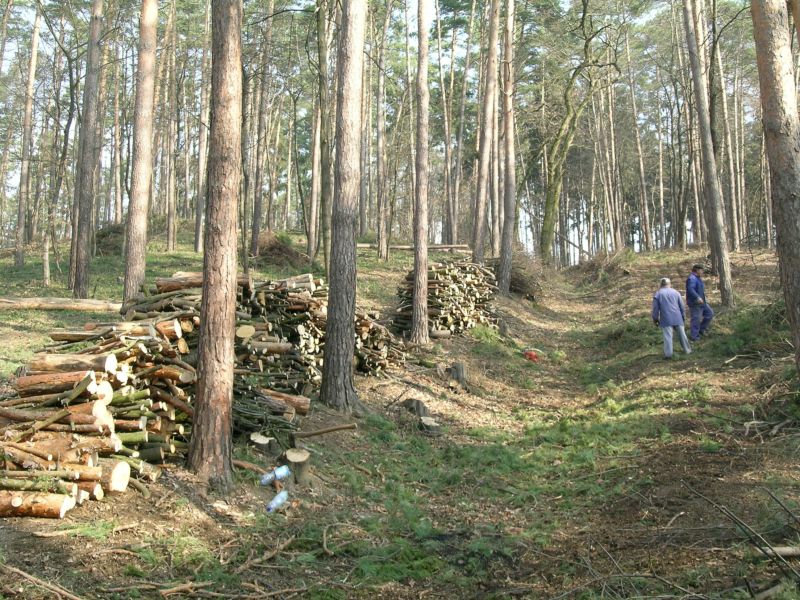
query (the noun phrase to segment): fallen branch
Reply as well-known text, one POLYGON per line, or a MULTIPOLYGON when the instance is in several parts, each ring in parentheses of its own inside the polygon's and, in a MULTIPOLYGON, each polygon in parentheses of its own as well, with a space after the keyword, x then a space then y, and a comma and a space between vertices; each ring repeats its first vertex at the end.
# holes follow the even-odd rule
POLYGON ((794 577, 795 581, 800 581, 800 573, 786 561, 783 557, 776 553, 775 548, 768 543, 759 533, 754 530, 726 507, 718 504, 691 487, 686 482, 682 482, 687 489, 716 508, 740 527, 756 548, 770 559, 785 575, 794 577))
POLYGON ((0 564, 0 568, 6 572, 15 574, 24 578, 33 583, 39 587, 46 589, 60 597, 70 600, 81 600, 83 599, 71 593, 59 586, 42 580, 21 570, 6 564, 0 564))
POLYGON ((357 429, 357 425, 354 423, 334 426, 318 430, 305 432, 300 431, 290 433, 290 439, 293 446, 295 445, 295 440, 300 439, 304 439, 339 431, 357 429))
POLYGON ((190 594, 194 592, 213 585, 213 582, 189 582, 170 588, 160 590, 160 595, 165 598, 171 595, 178 594, 190 594))
POLYGON ((235 573, 240 574, 254 566, 262 563, 267 562, 276 556, 284 550, 294 541, 296 536, 293 535, 281 543, 274 549, 266 553, 259 558, 255 559, 250 559, 246 561, 236 569, 235 573))
POLYGON ((118 312, 122 305, 118 303, 89 299, 57 298, 27 298, 9 297, 7 298, 0 298, 0 310, 63 310, 97 312, 118 312))

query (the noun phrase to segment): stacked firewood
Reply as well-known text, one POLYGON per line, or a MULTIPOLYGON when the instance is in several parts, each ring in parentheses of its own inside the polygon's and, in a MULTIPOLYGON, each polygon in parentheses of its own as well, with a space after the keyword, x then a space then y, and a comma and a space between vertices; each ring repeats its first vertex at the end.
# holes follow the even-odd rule
MULTIPOLYGON (((463 261, 435 263, 430 264, 428 270, 428 299, 429 329, 432 337, 446 337, 452 334, 457 334, 479 325, 495 326, 497 322, 491 303, 496 292, 496 279, 492 270, 475 263, 463 261)), ((412 272, 407 275, 403 284, 397 291, 401 301, 394 318, 394 324, 401 330, 411 330, 414 274, 412 272)))
MULTIPOLYGON (((18 372, 14 385, 18 396, 0 401, 0 480, 0 516, 61 516, 78 502, 127 489, 132 471, 145 481, 156 481, 166 460, 186 453, 191 430, 199 327, 202 278, 191 272, 157 280, 152 294, 135 297, 121 306, 126 321, 87 323, 82 330, 61 330, 50 333, 53 342, 18 372)), ((239 278, 234 395, 234 428, 239 433, 295 430, 295 415, 307 415, 310 405, 308 394, 320 384, 328 288, 308 275, 254 286, 248 278, 239 278)), ((356 320, 356 363, 363 372, 376 373, 405 358, 395 337, 369 314, 359 313, 356 320)))

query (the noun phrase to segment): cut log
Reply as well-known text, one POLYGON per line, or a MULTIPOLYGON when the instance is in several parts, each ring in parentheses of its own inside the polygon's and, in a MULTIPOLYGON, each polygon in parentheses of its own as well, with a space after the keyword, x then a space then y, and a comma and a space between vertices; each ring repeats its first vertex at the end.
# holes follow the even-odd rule
POLYGON ((73 496, 76 494, 78 487, 75 483, 69 483, 58 479, 38 480, 32 480, 9 478, 0 478, 0 489, 4 490, 19 491, 34 491, 68 495, 73 496))
POLYGON ((0 310, 65 310, 95 312, 118 312, 121 307, 121 303, 116 303, 99 300, 88 299, 56 298, 23 298, 9 297, 7 298, 0 298, 0 310))
POLYGON ((310 399, 304 396, 287 394, 264 388, 256 388, 258 393, 270 398, 281 401, 295 409, 297 413, 303 416, 307 415, 310 409, 310 399))
MULTIPOLYGON (((12 383, 21 397, 56 393, 71 390, 86 377, 95 378, 94 371, 80 370, 79 371, 67 372, 49 373, 19 377, 12 383)), ((96 383, 88 387, 87 392, 91 394, 96 391, 96 383)))
POLYGON ((53 341, 60 342, 77 342, 94 340, 109 335, 113 333, 113 327, 103 327, 91 330, 59 330, 51 332, 49 336, 53 341))
MULTIPOLYGON (((428 244, 428 251, 442 251, 471 252, 469 245, 463 244, 428 244)), ((411 245, 390 245, 388 250, 411 251, 415 250, 415 246, 411 245)), ((362 249, 376 249, 379 247, 375 244, 365 243, 357 243, 357 248, 362 249)))
POLYGON ((117 368, 117 359, 114 354, 102 355, 72 354, 37 354, 30 360, 29 367, 30 371, 49 372, 56 372, 60 373, 92 370, 100 372, 114 373, 117 368))
POLYGON ((0 491, 0 517, 18 517, 63 518, 65 514, 75 506, 77 500, 71 496, 60 494, 30 492, 0 491))
POLYGON ((79 481, 95 481, 93 482, 101 481, 104 474, 104 469, 100 466, 88 466, 76 463, 68 463, 61 466, 65 469, 72 472, 77 473, 79 481))
MULTIPOLYGON (((155 283, 158 294, 192 288, 202 288, 203 282, 203 272, 177 272, 172 275, 172 277, 156 278, 155 283)), ((237 277, 237 286, 252 289, 254 284, 250 275, 240 274, 237 277)))
POLYGON ((155 329, 168 340, 176 340, 182 338, 183 333, 179 319, 169 319, 171 320, 166 320, 155 323, 155 329))
POLYGON ((126 491, 130 478, 131 469, 129 464, 123 461, 107 459, 101 461, 102 476, 100 482, 105 492, 110 493, 120 493, 126 491))
POLYGON ((80 481, 75 485, 80 489, 89 494, 90 499, 95 500, 102 500, 105 495, 101 484, 97 482, 85 481, 80 481))
POLYGON ((264 342, 252 340, 247 343, 247 349, 252 352, 264 355, 275 354, 285 354, 294 351, 294 345, 287 342, 264 342))
POLYGON ((245 324, 246 325, 241 325, 236 328, 235 335, 238 340, 246 340, 252 337, 256 334, 256 329, 253 325, 245 324))

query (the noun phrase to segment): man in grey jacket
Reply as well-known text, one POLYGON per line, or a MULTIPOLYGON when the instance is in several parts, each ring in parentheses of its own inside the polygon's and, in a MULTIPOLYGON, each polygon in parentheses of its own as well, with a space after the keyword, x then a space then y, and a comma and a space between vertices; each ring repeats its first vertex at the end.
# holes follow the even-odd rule
POLYGON ((664 352, 664 359, 671 359, 673 354, 673 330, 677 331, 679 336, 682 348, 686 354, 690 354, 692 351, 684 329, 685 317, 684 303, 680 293, 672 288, 670 279, 665 277, 660 280, 660 288, 653 297, 652 312, 652 318, 655 325, 662 327, 664 352))

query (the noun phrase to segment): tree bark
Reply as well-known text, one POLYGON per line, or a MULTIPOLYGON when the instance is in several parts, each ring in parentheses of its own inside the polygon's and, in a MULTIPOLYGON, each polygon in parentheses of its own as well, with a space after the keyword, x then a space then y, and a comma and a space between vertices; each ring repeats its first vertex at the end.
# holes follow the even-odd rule
POLYGON ((469 71, 472 56, 471 47, 476 7, 476 0, 472 0, 465 52, 465 62, 459 107, 458 130, 456 140, 455 157, 452 171, 454 180, 452 186, 453 208, 454 216, 450 223, 451 230, 450 235, 451 243, 456 244, 459 238, 460 200, 460 189, 463 171, 462 163, 465 123, 465 110, 469 71))
POLYGON ((101 68, 100 44, 103 22, 103 0, 93 0, 90 25, 90 35, 83 100, 80 140, 80 154, 75 192, 79 199, 77 203, 78 207, 75 261, 75 277, 72 296, 79 299, 88 298, 89 278, 93 216, 93 202, 95 191, 95 182, 97 131, 96 125, 99 106, 99 83, 101 68))
POLYGON ((153 114, 157 41, 156 35, 158 22, 158 0, 142 0, 142 9, 140 19, 137 76, 135 99, 133 135, 132 179, 127 221, 124 288, 123 299, 127 300, 136 295, 144 282, 147 238, 147 215, 153 168, 153 114))
MULTIPOLYGON (((262 43, 261 68, 261 90, 258 114, 257 137, 257 144, 258 152, 256 158, 255 193, 253 209, 253 217, 250 250, 250 256, 258 256, 258 241, 262 219, 264 176, 266 168, 267 149, 267 122, 271 101, 271 79, 269 71, 272 53, 272 18, 269 18, 265 25, 264 39, 262 43)), ((270 0, 266 14, 271 15, 274 11, 274 0, 270 0)))
POLYGON ((332 203, 333 199, 332 162, 330 147, 331 108, 329 98, 328 47, 329 49, 328 0, 318 0, 317 4, 318 82, 320 118, 320 217, 324 264, 326 273, 330 274, 331 245, 332 203))
POLYGON ((378 49, 377 68, 378 74, 376 100, 376 177, 377 199, 377 232, 378 254, 381 260, 387 261, 389 257, 389 246, 390 242, 389 219, 388 186, 386 159, 386 72, 385 65, 386 47, 389 27, 391 23, 392 2, 385 7, 386 15, 382 32, 380 45, 378 49))
MULTIPOLYGON (((513 42, 515 11, 515 0, 506 0, 506 18, 504 36, 503 77, 504 86, 503 93, 503 117, 505 152, 504 187, 504 203, 505 207, 500 258, 498 272, 498 286, 501 293, 508 294, 510 289, 510 278, 512 265, 516 201, 516 160, 514 138, 515 125, 514 102, 514 65, 513 42)), ((591 232, 589 242, 591 247, 591 232)))
POLYGON ((776 226, 780 273, 788 319, 791 325, 796 367, 800 373, 800 126, 792 60, 791 39, 785 3, 781 0, 753 0, 751 5, 762 105, 762 117, 770 170, 773 213, 776 226))
POLYGON ((30 186, 30 162, 32 150, 32 141, 33 127, 32 122, 34 93, 41 15, 37 7, 31 38, 31 53, 29 62, 22 129, 23 129, 22 152, 18 193, 18 204, 15 255, 15 265, 18 269, 24 266, 24 248, 26 241, 26 219, 30 186))
POLYGON ((237 246, 236 241, 237 207, 241 181, 242 76, 241 59, 242 7, 240 0, 212 0, 212 74, 208 180, 208 222, 214 225, 206 228, 203 293, 202 297, 196 404, 188 460, 189 468, 216 488, 227 491, 232 483, 232 399, 235 331, 237 246))
POLYGON ((490 100, 496 96, 497 76, 497 49, 499 22, 499 0, 491 0, 490 11, 490 20, 485 82, 484 87, 479 150, 479 158, 473 230, 473 260, 478 263, 483 263, 486 213, 492 145, 492 126, 494 119, 492 112, 493 102, 490 100))
POLYGON ((430 2, 436 0, 418 0, 418 59, 416 85, 417 108, 416 163, 416 186, 414 220, 414 275, 411 342, 423 345, 429 343, 428 320, 428 200, 429 166, 428 160, 429 146, 429 110, 430 98, 428 86, 428 64, 429 44, 428 25, 430 18, 430 2))
POLYGON ((200 114, 198 128, 198 165, 197 170, 198 188, 195 211, 194 251, 198 253, 203 251, 204 225, 204 220, 207 197, 207 153, 209 110, 209 87, 207 83, 210 66, 210 0, 206 0, 205 31, 201 63, 201 69, 200 114))
POLYGON ((346 412, 361 411, 361 406, 353 382, 353 359, 355 340, 356 255, 355 236, 357 228, 360 172, 361 110, 357 100, 361 95, 364 47, 364 34, 368 0, 342 0, 342 15, 337 64, 338 74, 337 97, 335 185, 336 189, 333 219, 331 269, 337 275, 330 280, 329 302, 323 372, 320 397, 323 402, 346 412))
POLYGON ((735 303, 733 294, 727 240, 722 209, 723 205, 722 194, 715 161, 708 105, 708 85, 705 75, 705 67, 697 30, 697 17, 696 0, 685 0, 683 10, 695 95, 695 100, 702 153, 706 203, 706 214, 712 250, 719 279, 722 306, 731 307, 735 303))

